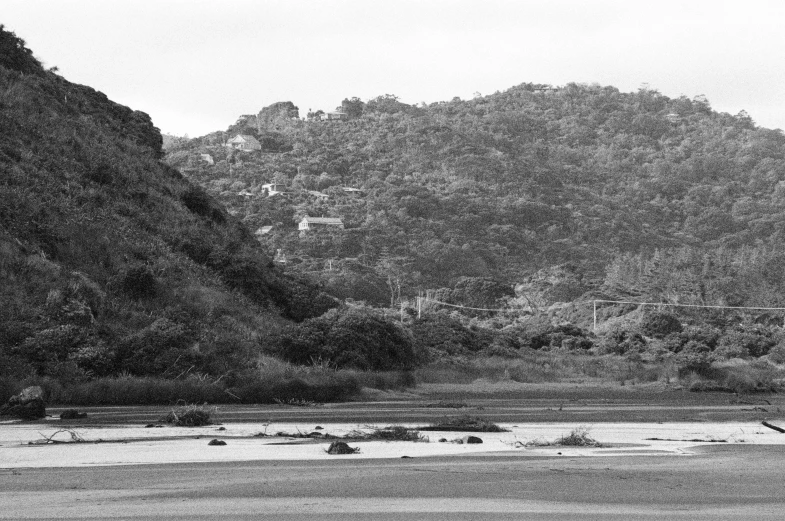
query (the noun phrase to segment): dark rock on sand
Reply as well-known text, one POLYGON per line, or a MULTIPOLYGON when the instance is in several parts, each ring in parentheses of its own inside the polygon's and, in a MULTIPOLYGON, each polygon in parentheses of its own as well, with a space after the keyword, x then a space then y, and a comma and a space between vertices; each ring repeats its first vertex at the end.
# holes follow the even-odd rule
POLYGON ((327 450, 327 454, 336 455, 353 454, 359 451, 359 448, 354 448, 350 447, 347 443, 340 441, 336 441, 331 443, 331 444, 327 450))
POLYGON ((213 446, 224 446, 228 444, 225 441, 216 439, 212 439, 208 444, 208 445, 213 446))
POLYGON ((60 419, 65 420, 82 419, 87 417, 87 413, 81 412, 75 409, 67 409, 60 414, 60 419))

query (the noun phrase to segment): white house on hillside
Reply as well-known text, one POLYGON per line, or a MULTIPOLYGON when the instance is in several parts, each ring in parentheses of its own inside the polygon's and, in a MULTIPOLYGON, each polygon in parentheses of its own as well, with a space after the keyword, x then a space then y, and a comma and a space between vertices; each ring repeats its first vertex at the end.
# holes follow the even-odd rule
POLYGON ((269 183, 261 185, 261 189, 266 192, 268 196, 273 196, 278 194, 286 192, 286 185, 279 183, 269 183))
POLYGON ((255 137, 248 135, 239 134, 227 142, 227 146, 236 149, 246 151, 261 150, 261 145, 255 137))
POLYGON ((344 224, 340 218, 320 217, 313 217, 305 216, 300 222, 298 226, 300 231, 324 228, 335 227, 340 229, 344 229, 344 224))

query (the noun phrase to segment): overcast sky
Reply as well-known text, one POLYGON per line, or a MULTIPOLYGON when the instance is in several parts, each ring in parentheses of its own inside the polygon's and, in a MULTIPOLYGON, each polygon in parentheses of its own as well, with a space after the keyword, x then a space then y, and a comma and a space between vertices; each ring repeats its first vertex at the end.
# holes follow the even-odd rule
POLYGON ((253 113, 277 101, 294 101, 303 116, 310 109, 333 110, 346 97, 370 98, 389 93, 410 104, 486 95, 526 82, 562 85, 569 82, 613 85, 624 91, 635 91, 644 83, 670 97, 706 95, 714 109, 735 114, 744 108, 760 126, 785 129, 785 6, 783 0, 162 0, 0 0, 0 22, 21 37, 47 67, 56 66, 66 79, 95 87, 114 100, 148 113, 163 132, 196 136, 227 128, 241 114, 253 113))

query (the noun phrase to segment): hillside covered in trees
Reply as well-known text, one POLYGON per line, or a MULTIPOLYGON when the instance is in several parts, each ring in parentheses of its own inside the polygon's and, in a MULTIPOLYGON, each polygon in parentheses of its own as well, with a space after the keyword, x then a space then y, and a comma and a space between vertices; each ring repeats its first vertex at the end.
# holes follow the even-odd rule
POLYGON ((319 315, 336 305, 334 299, 276 269, 248 230, 202 189, 162 162, 162 137, 147 115, 115 103, 92 88, 71 83, 51 70, 45 70, 20 38, 0 26, 0 396, 2 402, 18 379, 36 377, 70 383, 111 375, 176 378, 194 374, 217 376, 250 368, 259 355, 261 336, 290 323, 319 315))
MULTIPOLYGON (((734 306, 783 306, 785 253, 785 137, 781 131, 759 128, 746 113, 731 115, 714 111, 704 96, 669 98, 648 87, 629 94, 609 86, 569 84, 559 88, 527 83, 487 96, 410 107, 389 94, 371 100, 345 99, 340 107, 344 120, 323 120, 312 112, 305 121, 291 102, 279 103, 239 120, 225 131, 168 144, 166 161, 217 198, 253 230, 272 225, 258 236, 269 255, 279 251, 287 258, 286 271, 307 273, 321 281, 335 294, 382 306, 429 289, 450 289, 470 277, 517 288, 518 305, 530 308, 601 297, 734 306), (346 228, 299 233, 297 224, 305 215, 341 218, 346 228), (254 135, 262 146, 260 151, 238 151, 222 145, 236 134, 254 135), (268 197, 261 185, 277 182, 286 193, 268 197)), ((517 297, 507 294, 507 306, 517 297)))

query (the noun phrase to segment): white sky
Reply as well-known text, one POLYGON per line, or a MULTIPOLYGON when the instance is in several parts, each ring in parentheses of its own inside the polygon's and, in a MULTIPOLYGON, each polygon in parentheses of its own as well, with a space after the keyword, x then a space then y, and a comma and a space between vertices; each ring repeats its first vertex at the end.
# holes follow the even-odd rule
POLYGON ((785 2, 777 0, 228 0, 1 0, 0 22, 22 38, 46 66, 57 66, 65 79, 95 87, 116 101, 148 113, 163 132, 196 136, 227 128, 240 114, 253 113, 277 101, 294 101, 303 117, 309 109, 334 109, 344 98, 356 96, 364 100, 383 94, 396 94, 406 103, 431 102, 489 94, 526 82, 561 85, 568 82, 610 84, 624 91, 635 91, 644 83, 670 97, 706 95, 714 109, 735 114, 744 108, 760 126, 785 129, 785 2))

